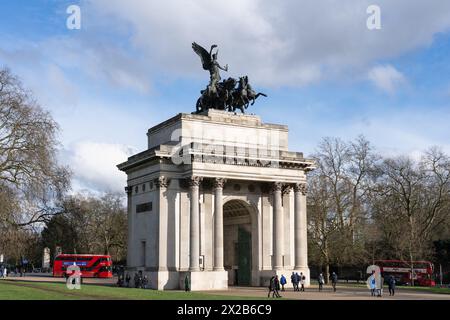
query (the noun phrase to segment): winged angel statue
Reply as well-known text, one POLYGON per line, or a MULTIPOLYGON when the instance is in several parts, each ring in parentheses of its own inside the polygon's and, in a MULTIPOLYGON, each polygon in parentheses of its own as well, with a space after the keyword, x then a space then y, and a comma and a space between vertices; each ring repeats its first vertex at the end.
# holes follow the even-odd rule
POLYGON ((203 69, 210 72, 210 82, 206 89, 201 91, 201 97, 197 100, 196 111, 198 113, 211 108, 221 110, 234 111, 238 108, 243 114, 248 107, 251 100, 254 105, 255 100, 261 95, 266 97, 265 93, 255 93, 248 82, 248 76, 241 77, 237 80, 232 78, 231 77, 221 82, 220 70, 228 71, 228 65, 222 67, 217 60, 218 54, 218 48, 214 54, 213 52, 216 47, 217 49, 217 45, 212 45, 209 52, 206 49, 194 42, 192 45, 193 50, 200 58, 202 63, 203 69))

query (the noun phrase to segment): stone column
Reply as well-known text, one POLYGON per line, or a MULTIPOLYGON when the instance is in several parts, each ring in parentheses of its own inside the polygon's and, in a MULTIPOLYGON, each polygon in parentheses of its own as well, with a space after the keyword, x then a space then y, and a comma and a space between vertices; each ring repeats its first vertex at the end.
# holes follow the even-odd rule
POLYGON ((274 258, 274 269, 277 270, 283 269, 283 258, 284 230, 283 219, 282 196, 282 183, 278 182, 275 182, 272 187, 273 199, 273 227, 274 231, 273 238, 274 245, 273 246, 274 250, 273 254, 274 258))
POLYGON ((214 182, 214 245, 214 264, 213 271, 224 271, 224 260, 223 231, 224 233, 223 224, 223 187, 226 181, 225 179, 221 178, 216 178, 214 182))
POLYGON ((301 184, 299 183, 294 185, 294 196, 295 222, 294 226, 295 238, 294 242, 295 244, 295 269, 306 268, 308 267, 307 258, 307 230, 306 207, 306 184, 301 184))
POLYGON ((132 186, 128 186, 124 188, 127 195, 127 219, 128 227, 127 248, 127 265, 128 267, 132 267, 135 265, 132 263, 133 259, 132 253, 135 248, 133 248, 133 243, 132 245, 133 240, 134 228, 134 220, 132 210, 132 190, 133 190, 132 186))
POLYGON ((158 195, 157 200, 155 204, 157 208, 158 212, 158 239, 157 243, 158 243, 157 249, 158 255, 158 262, 157 266, 159 271, 167 271, 168 245, 167 235, 168 231, 168 214, 167 189, 170 183, 170 179, 163 176, 161 176, 154 180, 155 185, 158 189, 158 195))
POLYGON ((189 271, 199 271, 199 247, 200 242, 199 223, 199 186, 202 179, 198 176, 194 176, 189 179, 190 209, 190 260, 189 271))

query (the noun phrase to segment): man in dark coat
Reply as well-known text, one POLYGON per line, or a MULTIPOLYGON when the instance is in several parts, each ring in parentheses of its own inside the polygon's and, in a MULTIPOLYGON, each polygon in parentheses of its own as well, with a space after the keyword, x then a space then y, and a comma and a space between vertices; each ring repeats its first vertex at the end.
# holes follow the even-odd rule
POLYGON ((275 285, 274 280, 275 280, 275 276, 272 276, 269 281, 269 285, 268 287, 269 291, 268 294, 268 298, 270 297, 270 293, 273 292, 274 292, 275 285))
POLYGON ((391 275, 388 280, 389 291, 389 295, 391 296, 394 296, 395 292, 396 281, 394 277, 391 275))
POLYGON ((296 291, 300 291, 299 286, 301 279, 301 277, 298 273, 297 271, 296 276, 296 291))
POLYGON ((335 291, 336 293, 336 286, 338 279, 337 275, 334 271, 331 276, 331 280, 334 293, 335 291))
POLYGON ((293 286, 294 291, 296 291, 296 283, 295 285, 296 281, 296 276, 294 272, 292 272, 291 278, 291 282, 293 286))
POLYGON ((190 290, 190 280, 188 275, 187 273, 184 280, 185 288, 185 292, 191 291, 190 290))
POLYGON ((281 297, 279 293, 280 287, 280 282, 278 277, 276 274, 274 281, 274 290, 273 295, 279 298, 280 297, 281 297))

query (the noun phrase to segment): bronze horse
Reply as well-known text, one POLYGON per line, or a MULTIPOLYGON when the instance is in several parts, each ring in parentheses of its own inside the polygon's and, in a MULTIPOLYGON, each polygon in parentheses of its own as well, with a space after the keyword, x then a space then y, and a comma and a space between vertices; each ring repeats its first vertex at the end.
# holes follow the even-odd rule
POLYGON ((233 101, 231 105, 230 111, 234 112, 238 109, 240 109, 242 113, 246 113, 244 111, 249 105, 251 100, 252 101, 251 105, 253 105, 258 97, 261 96, 267 97, 267 95, 261 92, 257 93, 254 91, 248 81, 248 76, 244 76, 239 78, 239 83, 238 88, 234 90, 233 95, 233 101))

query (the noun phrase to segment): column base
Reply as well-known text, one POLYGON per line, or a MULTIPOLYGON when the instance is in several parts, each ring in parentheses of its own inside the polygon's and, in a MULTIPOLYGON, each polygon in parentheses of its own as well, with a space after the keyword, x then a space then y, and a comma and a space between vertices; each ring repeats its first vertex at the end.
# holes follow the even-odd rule
POLYGON ((190 285, 191 291, 223 290, 228 289, 228 271, 186 271, 182 272, 176 271, 146 271, 145 268, 138 267, 134 268, 127 268, 127 272, 129 273, 131 278, 129 287, 135 287, 134 280, 134 275, 140 271, 142 271, 142 276, 147 276, 149 281, 147 288, 159 290, 185 290, 185 276, 188 275, 190 280, 190 285))
POLYGON ((222 267, 223 268, 215 268, 214 266, 213 271, 224 271, 226 270, 222 267))
POLYGON ((161 290, 178 289, 179 287, 178 282, 179 284, 179 272, 173 271, 149 271, 142 267, 137 267, 133 268, 127 268, 127 272, 131 278, 129 286, 131 287, 135 287, 134 279, 134 275, 140 271, 141 271, 143 276, 147 276, 148 280, 148 288, 151 289, 161 290))
POLYGON ((183 290, 185 289, 184 280, 187 274, 190 279, 190 285, 191 291, 216 290, 224 290, 228 289, 228 271, 188 271, 186 272, 179 272, 179 288, 183 290))
POLYGON ((191 272, 199 272, 200 270, 200 268, 189 268, 188 271, 191 272))

